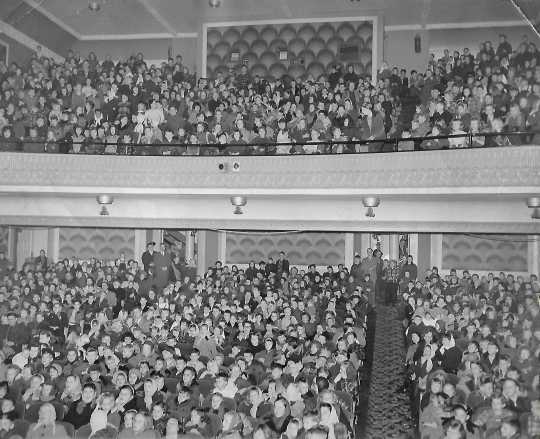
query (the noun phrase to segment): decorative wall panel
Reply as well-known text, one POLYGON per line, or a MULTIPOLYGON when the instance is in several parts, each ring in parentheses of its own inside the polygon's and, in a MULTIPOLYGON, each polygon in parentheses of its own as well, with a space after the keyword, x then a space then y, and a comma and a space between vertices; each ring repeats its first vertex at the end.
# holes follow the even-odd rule
POLYGON ((9 228, 6 226, 0 226, 0 252, 7 252, 8 246, 8 240, 9 228))
POLYGON ((134 258, 135 231, 131 229, 83 228, 61 228, 59 242, 59 257, 63 258, 75 256, 84 259, 95 257, 99 259, 109 260, 118 258, 121 253, 125 253, 126 259, 134 258))
POLYGON ((227 264, 243 264, 248 263, 252 260, 257 261, 266 260, 270 257, 276 259, 281 251, 285 252, 290 263, 294 265, 307 265, 311 264, 322 265, 336 265, 345 262, 345 237, 343 233, 309 233, 278 234, 274 235, 266 233, 258 234, 259 233, 242 234, 226 233, 227 264))
POLYGON ((373 23, 369 21, 350 22, 350 21, 336 22, 258 25, 234 27, 212 27, 207 32, 207 76, 212 77, 219 72, 225 73, 241 64, 246 64, 251 75, 276 78, 288 75, 294 78, 312 75, 315 79, 329 71, 330 65, 343 62, 353 64, 357 73, 361 75, 371 75, 372 57, 373 23), (340 54, 342 48, 352 49, 354 59, 342 60, 340 54), (287 52, 287 59, 280 59, 280 52, 287 52))
POLYGON ((442 251, 443 259, 442 266, 444 270, 453 268, 486 271, 503 271, 526 272, 528 268, 528 251, 527 236, 523 235, 475 235, 443 234, 442 251))

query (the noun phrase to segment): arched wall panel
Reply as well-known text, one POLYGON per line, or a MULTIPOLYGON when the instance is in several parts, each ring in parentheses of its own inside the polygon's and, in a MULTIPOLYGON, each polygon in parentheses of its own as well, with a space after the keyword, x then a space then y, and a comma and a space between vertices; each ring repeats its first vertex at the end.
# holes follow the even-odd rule
POLYGON ((253 260, 257 262, 270 257, 276 259, 280 251, 284 251, 292 265, 337 265, 345 262, 345 233, 314 233, 304 232, 302 233, 281 234, 255 233, 243 234, 227 233, 226 240, 226 264, 246 264, 253 260))
POLYGON ((521 235, 476 235, 444 234, 442 244, 442 269, 447 270, 454 268, 458 270, 467 269, 471 271, 495 271, 526 272, 528 268, 528 249, 527 236, 521 235))
POLYGON ((316 79, 321 73, 318 63, 311 72, 310 64, 317 59, 322 60, 324 66, 340 63, 346 64, 350 63, 354 64, 358 75, 371 76, 372 55, 373 23, 369 21, 339 21, 303 24, 299 23, 269 24, 236 26, 212 27, 207 31, 207 75, 210 76, 217 71, 227 71, 245 62, 245 54, 250 53, 247 65, 251 75, 261 74, 261 64, 268 69, 268 74, 288 74, 296 78, 312 74, 316 79), (358 46, 359 61, 343 60, 339 50, 344 46, 358 46), (279 59, 280 50, 288 51, 287 60, 279 59), (231 56, 233 52, 239 53, 239 61, 232 61, 231 56), (269 51, 276 57, 271 62, 267 59, 269 51), (221 65, 217 66, 214 61, 221 58, 221 65), (300 65, 305 68, 291 68, 296 65, 300 65), (278 69, 276 63, 283 65, 278 69), (256 53, 257 59, 251 56, 256 53))
POLYGON ((132 229, 78 228, 61 228, 59 239, 59 257, 62 258, 76 257, 84 259, 95 257, 99 259, 109 260, 118 258, 120 253, 124 253, 127 259, 134 258, 135 231, 132 229))

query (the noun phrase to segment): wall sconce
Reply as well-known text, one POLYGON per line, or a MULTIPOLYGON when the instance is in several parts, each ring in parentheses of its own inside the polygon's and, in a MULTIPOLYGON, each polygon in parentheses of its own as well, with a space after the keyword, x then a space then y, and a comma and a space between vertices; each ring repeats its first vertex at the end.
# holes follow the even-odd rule
POLYGON ((531 197, 527 199, 527 205, 528 207, 533 209, 533 211, 531 215, 531 218, 536 220, 540 219, 540 197, 531 197))
POLYGON ((235 206, 233 213, 237 215, 243 214, 243 212, 242 207, 246 205, 247 201, 246 197, 242 196, 234 196, 230 198, 230 201, 233 206, 235 206))
POLYGON ((367 209, 365 216, 369 218, 373 218, 375 217, 374 208, 379 206, 380 202, 380 199, 376 197, 364 197, 362 200, 363 206, 368 208, 367 209))
POLYGON ((101 206, 100 215, 103 216, 108 216, 109 214, 108 210, 107 209, 107 205, 111 205, 112 204, 114 200, 113 196, 109 195, 98 195, 96 198, 97 203, 101 206))

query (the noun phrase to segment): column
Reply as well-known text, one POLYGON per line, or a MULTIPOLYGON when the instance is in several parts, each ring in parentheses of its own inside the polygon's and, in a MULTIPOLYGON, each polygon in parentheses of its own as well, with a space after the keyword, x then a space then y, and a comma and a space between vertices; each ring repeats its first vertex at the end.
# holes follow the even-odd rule
POLYGON ((197 274, 201 276, 207 271, 208 267, 213 266, 219 258, 219 241, 218 232, 207 230, 202 230, 198 232, 198 247, 197 270, 197 274))
POLYGON ((191 230, 184 231, 186 248, 185 249, 185 254, 186 264, 189 266, 194 265, 195 259, 195 238, 194 233, 198 233, 191 230))
POLYGON ((352 233, 344 233, 345 237, 344 260, 344 265, 348 268, 350 268, 354 262, 354 255, 357 250, 355 250, 354 245, 354 234, 352 233))
POLYGON ((48 231, 48 235, 47 252, 49 259, 55 262, 59 261, 59 247, 60 233, 60 229, 56 227, 57 228, 50 228, 48 231))
POLYGON ((426 233, 418 234, 417 245, 418 252, 415 264, 416 262, 418 269, 418 278, 422 280, 424 279, 426 271, 432 267, 431 248, 432 248, 431 241, 431 234, 426 233))
POLYGON ((362 247, 362 233, 354 233, 353 236, 353 246, 354 254, 362 255, 364 249, 362 247))
POLYGON ((15 263, 16 263, 17 251, 17 230, 15 227, 11 226, 9 227, 8 228, 8 239, 6 255, 8 259, 15 263))
POLYGON ((419 235, 417 234, 409 234, 409 254, 414 257, 413 258, 413 262, 414 260, 416 264, 418 260, 418 251, 419 235))
POLYGON ((432 234, 431 237, 430 263, 432 267, 434 266, 438 268, 440 273, 442 269, 442 246, 443 234, 432 234))
POLYGON ((399 234, 390 234, 389 236, 388 234, 389 248, 389 259, 398 261, 399 259, 399 234))
POLYGON ((540 275, 540 235, 529 235, 528 238, 529 239, 528 246, 528 273, 533 274, 540 275))
POLYGON ((218 233, 218 256, 217 260, 221 261, 224 266, 225 266, 227 257, 226 252, 226 232, 222 231, 216 233, 218 233))
POLYGON ((134 258, 139 264, 143 264, 142 263, 141 257, 146 249, 147 239, 147 231, 143 229, 135 229, 134 234, 135 234, 134 249, 134 258))

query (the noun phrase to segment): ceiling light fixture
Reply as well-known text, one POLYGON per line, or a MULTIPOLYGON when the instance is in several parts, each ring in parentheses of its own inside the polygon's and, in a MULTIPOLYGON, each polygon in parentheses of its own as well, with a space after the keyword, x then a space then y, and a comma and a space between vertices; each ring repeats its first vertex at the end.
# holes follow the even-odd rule
POLYGON ((379 206, 381 200, 377 197, 364 197, 362 200, 363 206, 368 208, 366 212, 365 216, 369 218, 374 218, 375 216, 374 208, 379 206))
POLYGON ((527 206, 530 208, 536 208, 540 207, 540 197, 529 197, 527 200, 527 206))
POLYGON ((114 200, 113 196, 104 194, 105 195, 98 195, 96 198, 97 203, 101 206, 100 215, 103 216, 107 216, 109 215, 109 211, 107 209, 107 205, 111 205, 112 204, 114 200))
POLYGON ((217 8, 221 6, 221 0, 209 0, 209 6, 213 8, 217 8))
POLYGON ((246 197, 242 196, 234 196, 230 198, 230 201, 233 206, 235 206, 233 213, 237 215, 243 214, 243 212, 242 207, 246 205, 247 201, 246 197))
POLYGON ((97 0, 90 0, 88 4, 88 9, 93 12, 99 12, 101 8, 101 2, 97 0))

